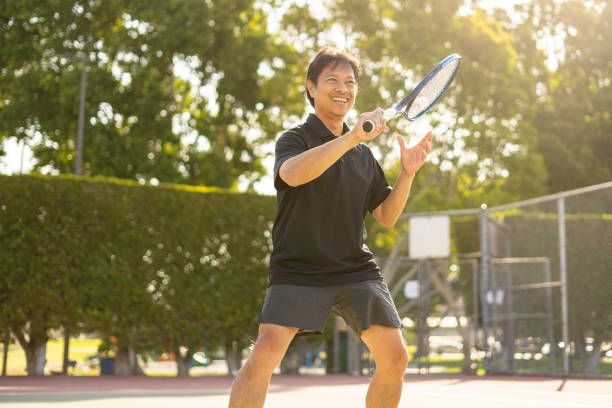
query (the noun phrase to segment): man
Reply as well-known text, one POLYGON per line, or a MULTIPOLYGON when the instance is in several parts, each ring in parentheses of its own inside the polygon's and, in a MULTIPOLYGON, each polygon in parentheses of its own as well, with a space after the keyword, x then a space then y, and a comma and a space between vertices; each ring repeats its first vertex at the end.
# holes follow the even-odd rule
POLYGON ((258 318, 259 334, 251 355, 235 379, 230 396, 230 408, 258 408, 263 406, 271 375, 282 359, 293 337, 299 333, 321 333, 331 310, 341 316, 369 348, 376 362, 376 370, 366 395, 366 408, 397 407, 400 399, 404 373, 409 357, 400 331, 401 323, 390 294, 372 254, 365 245, 365 229, 363 221, 367 211, 371 211, 376 220, 386 226, 394 225, 405 205, 415 173, 421 167, 429 152, 432 136, 431 131, 413 148, 407 148, 403 139, 399 137, 402 168, 395 187, 389 186, 381 168, 364 142, 375 139, 386 127, 382 108, 361 115, 351 131, 343 121, 355 102, 360 64, 352 57, 329 46, 319 51, 309 66, 307 77, 307 96, 315 111, 304 124, 282 134, 276 143, 274 181, 277 191, 278 211, 273 231, 273 251, 270 262, 270 281, 262 312, 258 318), (361 125, 368 119, 375 125, 371 132, 364 132, 361 125))

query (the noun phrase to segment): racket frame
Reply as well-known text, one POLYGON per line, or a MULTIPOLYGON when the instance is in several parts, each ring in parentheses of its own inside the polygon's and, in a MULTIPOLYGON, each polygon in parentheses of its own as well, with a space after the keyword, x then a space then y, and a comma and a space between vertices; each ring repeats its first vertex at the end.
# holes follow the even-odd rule
MULTIPOLYGON (((408 121, 413 121, 421 117, 433 107, 445 93, 457 74, 461 65, 462 59, 460 55, 455 53, 446 57, 433 68, 417 85, 412 91, 395 106, 387 109, 384 112, 384 119, 389 120, 398 115, 403 115, 408 121), (415 117, 409 117, 407 112, 414 101, 425 86, 446 66, 450 63, 458 59, 458 64, 451 77, 442 91, 432 103, 415 117)), ((363 123, 364 129, 367 133, 373 129, 373 123, 369 120, 363 123), (366 125, 370 126, 370 130, 366 130, 366 125)))
POLYGON ((410 94, 394 107, 396 114, 402 114, 408 121, 414 121, 422 116, 433 107, 445 93, 456 75, 461 65, 462 60, 460 55, 455 53, 448 56, 435 66, 417 86, 412 90, 410 94), (435 100, 430 103, 431 104, 416 116, 412 118, 409 117, 407 112, 414 101, 424 87, 446 66, 450 63, 458 59, 458 64, 456 68, 442 91, 438 95, 435 100))

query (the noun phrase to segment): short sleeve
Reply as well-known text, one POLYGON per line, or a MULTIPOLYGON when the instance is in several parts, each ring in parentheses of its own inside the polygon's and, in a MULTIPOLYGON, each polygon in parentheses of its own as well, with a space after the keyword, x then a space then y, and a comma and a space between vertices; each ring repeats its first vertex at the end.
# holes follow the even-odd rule
POLYGON ((371 213, 375 209, 385 200, 392 190, 381 167, 376 159, 372 155, 371 157, 373 164, 374 174, 372 180, 369 190, 368 205, 368 209, 371 213))
POLYGON ((304 140, 299 134, 290 131, 282 134, 277 141, 275 147, 274 179, 274 185, 277 190, 283 189, 289 186, 281 179, 279 172, 280 168, 284 162, 290 158, 298 155, 307 150, 307 146, 304 140))

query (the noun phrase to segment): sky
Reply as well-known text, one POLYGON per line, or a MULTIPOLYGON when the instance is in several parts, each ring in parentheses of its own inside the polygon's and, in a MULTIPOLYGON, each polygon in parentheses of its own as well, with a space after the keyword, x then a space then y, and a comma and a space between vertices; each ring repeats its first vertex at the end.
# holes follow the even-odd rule
MULTIPOLYGON (((0 158, 0 173, 7 174, 28 173, 33 167, 35 163, 32 152, 24 141, 19 142, 14 138, 8 138, 4 143, 4 150, 7 152, 6 156, 0 158)), ((271 195, 275 194, 272 177, 271 177, 274 158, 270 154, 263 162, 268 173, 262 180, 255 184, 255 189, 258 193, 271 195)), ((507 9, 511 13, 514 5, 528 1, 529 0, 480 0, 480 6, 486 8, 502 7, 507 9)), ((310 1, 313 13, 322 13, 323 9, 320 1, 310 1)), ((425 131, 422 126, 417 126, 411 129, 417 136, 425 131)), ((271 153, 273 150, 273 143, 262 148, 263 153, 271 153)), ((33 144, 40 140, 40 137, 35 136, 28 143, 33 144)), ((240 183, 239 189, 246 189, 246 183, 240 183)), ((85 129, 85 144, 87 141, 87 132, 85 129)))

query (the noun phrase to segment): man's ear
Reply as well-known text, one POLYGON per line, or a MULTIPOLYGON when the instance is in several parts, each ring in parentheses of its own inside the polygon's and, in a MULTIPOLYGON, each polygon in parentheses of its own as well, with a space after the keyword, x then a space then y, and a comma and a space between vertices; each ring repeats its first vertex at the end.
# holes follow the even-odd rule
POLYGON ((306 82, 307 87, 307 91, 310 97, 314 99, 314 90, 316 86, 311 80, 307 80, 307 84, 306 82))

